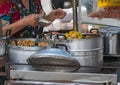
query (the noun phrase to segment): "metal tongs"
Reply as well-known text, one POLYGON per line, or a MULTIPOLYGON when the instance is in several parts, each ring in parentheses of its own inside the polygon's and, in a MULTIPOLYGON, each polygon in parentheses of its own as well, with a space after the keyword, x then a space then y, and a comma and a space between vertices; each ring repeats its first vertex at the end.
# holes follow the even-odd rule
POLYGON ((38 17, 40 17, 39 22, 38 28, 37 26, 36 29, 36 36, 35 45, 38 45, 39 39, 39 35, 42 34, 44 26, 46 25, 44 24, 51 24, 52 22, 43 18, 43 15, 45 14, 41 13, 41 16, 38 17))
POLYGON ((51 24, 52 22, 48 20, 40 18, 39 22, 46 23, 47 24, 51 24))
POLYGON ((36 33, 35 31, 36 35, 35 44, 37 47, 39 40, 40 34, 44 33, 43 32, 44 25, 45 24, 41 23, 36 27, 36 33))

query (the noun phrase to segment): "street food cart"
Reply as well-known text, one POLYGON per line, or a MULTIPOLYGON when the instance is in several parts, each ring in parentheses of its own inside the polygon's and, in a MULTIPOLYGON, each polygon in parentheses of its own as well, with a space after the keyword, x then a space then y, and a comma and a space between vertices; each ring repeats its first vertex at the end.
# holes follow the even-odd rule
MULTIPOLYGON (((15 39, 11 39, 10 40, 9 35, 3 39, 7 41, 9 40, 9 42, 6 42, 7 49, 4 49, 8 52, 7 57, 8 61, 7 61, 5 66, 6 70, 5 74, 6 78, 5 85, 117 85, 118 81, 118 78, 117 71, 119 68, 119 66, 111 66, 107 64, 104 64, 103 51, 104 46, 103 45, 103 37, 97 29, 97 34, 87 33, 80 33, 84 37, 80 38, 67 40, 63 33, 63 35, 56 35, 55 39, 50 39, 50 38, 46 40, 29 38, 15 39), (60 39, 59 40, 59 36, 63 36, 65 38, 60 39)), ((82 5, 82 0, 78 0, 79 4, 78 6, 79 10, 79 13, 77 13, 77 0, 73 0, 73 25, 74 31, 81 32, 78 22, 79 20, 79 24, 83 23, 96 24, 114 26, 118 26, 120 25, 118 23, 114 24, 108 23, 105 22, 110 20, 114 22, 114 19, 102 19, 102 20, 90 18, 86 13, 87 10, 83 10, 84 5, 82 5)), ((43 0, 44 4, 46 4, 47 3, 51 5, 51 0, 43 0)), ((47 6, 43 5, 46 7, 44 8, 43 6, 43 8, 47 15, 52 9, 51 6, 49 10, 50 11, 45 11, 47 6)), ((98 0, 96 0, 92 2, 94 6, 98 0)))

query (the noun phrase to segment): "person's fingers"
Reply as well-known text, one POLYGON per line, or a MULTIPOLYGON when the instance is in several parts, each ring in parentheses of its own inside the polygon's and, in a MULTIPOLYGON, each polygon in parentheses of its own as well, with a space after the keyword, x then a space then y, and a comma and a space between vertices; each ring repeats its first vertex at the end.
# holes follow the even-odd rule
POLYGON ((31 26, 34 27, 38 26, 39 23, 38 20, 34 20, 32 21, 31 22, 31 26))
POLYGON ((33 14, 29 17, 33 19, 37 19, 37 21, 40 17, 40 15, 38 14, 33 14))
POLYGON ((61 8, 57 8, 59 9, 56 9, 54 13, 57 19, 58 18, 63 18, 67 15, 66 14, 61 8))
POLYGON ((34 26, 38 26, 39 23, 38 22, 34 22, 33 25, 34 26))

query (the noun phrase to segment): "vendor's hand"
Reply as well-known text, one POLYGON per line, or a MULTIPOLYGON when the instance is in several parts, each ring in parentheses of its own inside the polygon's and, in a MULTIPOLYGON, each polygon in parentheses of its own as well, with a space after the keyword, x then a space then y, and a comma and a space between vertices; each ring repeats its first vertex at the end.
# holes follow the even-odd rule
POLYGON ((47 14, 46 19, 50 21, 54 21, 56 19, 61 19, 65 17, 66 16, 66 12, 65 12, 60 8, 57 9, 53 11, 48 15, 47 14))
POLYGON ((39 18, 40 14, 31 14, 27 16, 24 18, 25 23, 30 26, 34 27, 38 26, 39 22, 39 18))

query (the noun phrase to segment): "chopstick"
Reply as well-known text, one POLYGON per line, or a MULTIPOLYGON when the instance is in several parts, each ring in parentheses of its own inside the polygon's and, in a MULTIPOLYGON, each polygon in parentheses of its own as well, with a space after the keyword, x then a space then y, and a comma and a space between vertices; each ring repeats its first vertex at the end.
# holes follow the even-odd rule
POLYGON ((54 10, 57 9, 53 3, 52 4, 52 8, 53 6, 54 10))

